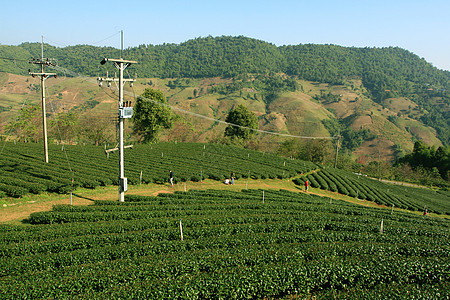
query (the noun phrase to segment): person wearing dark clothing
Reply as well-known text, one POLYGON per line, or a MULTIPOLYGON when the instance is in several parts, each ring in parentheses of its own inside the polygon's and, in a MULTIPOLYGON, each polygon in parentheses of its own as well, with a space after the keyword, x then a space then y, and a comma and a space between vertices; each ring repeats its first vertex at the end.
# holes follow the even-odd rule
POLYGON ((169 181, 172 187, 173 185, 173 173, 170 169, 169 174, 169 181))

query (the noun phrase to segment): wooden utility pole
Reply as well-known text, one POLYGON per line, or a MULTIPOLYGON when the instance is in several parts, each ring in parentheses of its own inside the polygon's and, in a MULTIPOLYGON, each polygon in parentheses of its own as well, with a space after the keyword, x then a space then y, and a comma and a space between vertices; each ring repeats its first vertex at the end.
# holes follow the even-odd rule
POLYGON ((41 59, 34 59, 28 62, 31 63, 40 65, 41 73, 33 73, 29 68, 29 74, 33 77, 39 76, 41 80, 41 89, 42 107, 43 129, 44 151, 45 158, 45 162, 47 163, 49 162, 48 155, 47 126, 46 119, 45 89, 45 79, 58 76, 54 73, 44 73, 44 65, 51 66, 55 66, 57 65, 51 61, 54 59, 44 58, 43 51, 43 37, 42 35, 41 48, 41 59))

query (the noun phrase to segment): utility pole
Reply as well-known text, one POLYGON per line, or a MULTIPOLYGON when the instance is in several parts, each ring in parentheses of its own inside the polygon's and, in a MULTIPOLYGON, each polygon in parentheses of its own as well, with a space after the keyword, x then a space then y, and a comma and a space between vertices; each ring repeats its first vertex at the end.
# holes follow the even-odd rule
POLYGON ((51 66, 56 66, 56 64, 52 62, 52 59, 46 58, 44 60, 43 49, 43 37, 42 35, 41 46, 41 59, 34 59, 28 62, 33 64, 37 64, 41 66, 41 73, 33 73, 29 68, 29 73, 33 78, 39 76, 41 80, 41 90, 42 106, 43 128, 44 151, 45 159, 45 163, 49 163, 48 154, 47 130, 46 115, 45 92, 45 81, 47 78, 54 77, 56 78, 58 76, 54 73, 44 73, 44 65, 51 66))
MULTIPOLYGON (((119 93, 119 201, 124 203, 124 192, 127 191, 127 179, 124 175, 124 118, 132 118, 133 109, 128 102, 124 107, 123 98, 123 87, 125 82, 130 82, 131 86, 135 79, 124 79, 123 74, 124 70, 133 63, 138 63, 135 61, 125 60, 121 57, 122 58, 116 59, 105 58, 100 62, 103 66, 107 62, 113 62, 115 66, 119 71, 119 78, 102 77, 98 77, 99 86, 101 86, 103 81, 108 82, 108 83, 113 82, 118 83, 119 93)), ((121 36, 121 55, 122 57, 123 45, 123 30, 121 36)))
POLYGON ((338 157, 339 145, 340 139, 342 136, 340 135, 340 131, 337 132, 339 133, 335 136, 336 140, 336 150, 335 161, 334 168, 338 167, 337 166, 338 157))

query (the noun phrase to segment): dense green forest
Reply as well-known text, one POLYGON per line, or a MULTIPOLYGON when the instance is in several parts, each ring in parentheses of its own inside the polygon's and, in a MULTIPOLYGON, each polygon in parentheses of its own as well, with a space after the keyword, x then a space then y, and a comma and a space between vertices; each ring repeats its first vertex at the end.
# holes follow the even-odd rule
MULTIPOLYGON (((359 78, 367 90, 367 96, 380 103, 385 99, 395 97, 408 97, 419 105, 425 112, 420 121, 436 129, 439 137, 444 144, 450 144, 450 113, 447 106, 450 101, 450 72, 438 69, 413 53, 397 47, 379 48, 363 48, 308 44, 278 47, 266 42, 241 36, 237 37, 223 36, 198 38, 179 44, 142 45, 125 49, 123 54, 124 58, 137 60, 139 63, 130 67, 128 75, 149 78, 153 77, 164 78, 195 78, 224 77, 235 78, 239 76, 251 74, 269 74, 282 73, 300 79, 335 84, 343 83, 346 79, 359 78)), ((105 73, 107 67, 114 73, 113 66, 100 66, 101 57, 120 57, 120 50, 110 47, 98 47, 86 45, 71 46, 60 48, 45 44, 45 56, 54 58, 60 66, 87 76, 95 76, 105 73)), ((18 46, 0 45, 0 57, 16 60, 0 59, 0 71, 19 74, 24 74, 30 67, 27 60, 33 57, 40 57, 40 43, 24 43, 18 46)), ((271 91, 267 90, 265 100, 270 101, 271 91)))

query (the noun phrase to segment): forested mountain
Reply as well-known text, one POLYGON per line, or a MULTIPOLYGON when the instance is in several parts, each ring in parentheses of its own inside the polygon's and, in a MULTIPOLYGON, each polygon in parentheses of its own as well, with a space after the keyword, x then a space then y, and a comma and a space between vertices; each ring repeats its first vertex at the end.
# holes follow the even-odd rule
MULTIPOLYGON (((435 128, 444 144, 449 144, 449 114, 448 105, 450 98, 450 72, 437 69, 423 59, 406 50, 394 47, 384 48, 366 48, 344 47, 332 45, 299 45, 278 47, 270 43, 241 36, 237 37, 223 36, 198 38, 179 44, 145 45, 124 49, 123 58, 138 60, 138 64, 132 66, 128 71, 133 76, 135 72, 138 78, 181 78, 235 77, 245 74, 259 74, 282 73, 304 80, 334 84, 338 84, 348 79, 361 79, 368 97, 379 103, 388 98, 407 97, 419 105, 424 112, 420 121, 435 128), (435 105, 438 98, 441 105, 435 105)), ((102 57, 120 57, 120 50, 109 47, 97 47, 86 45, 69 46, 62 48, 46 45, 44 49, 45 57, 55 58, 60 66, 87 76, 95 76, 105 73, 106 67, 99 64, 102 57)), ((13 60, 0 59, 0 71, 25 75, 30 66, 26 61, 33 57, 40 57, 40 43, 24 43, 18 46, 0 45, 0 57, 17 59, 13 60)), ((107 66, 113 71, 113 66, 107 66)))
MULTIPOLYGON (((367 88, 380 96, 387 90, 403 94, 412 92, 413 84, 431 84, 448 90, 450 86, 450 72, 439 70, 409 51, 397 47, 379 48, 360 48, 310 44, 278 47, 269 43, 241 36, 237 37, 222 36, 193 39, 180 44, 142 45, 124 50, 123 56, 140 62, 135 67, 139 77, 152 77, 167 78, 171 77, 200 78, 221 76, 231 77, 246 73, 256 73, 279 72, 298 76, 302 79, 319 82, 336 83, 347 77, 360 77, 367 88)), ((62 48, 45 45, 45 56, 55 58, 59 65, 85 75, 96 76, 99 69, 99 62, 102 57, 120 57, 120 50, 109 47, 97 47, 86 45, 69 46, 62 48)), ((40 43, 24 43, 18 46, 0 45, 0 56, 25 60, 40 56, 40 43)), ((22 66, 28 66, 27 62, 2 61, 0 63, 1 71, 20 74, 24 72, 22 66)))

